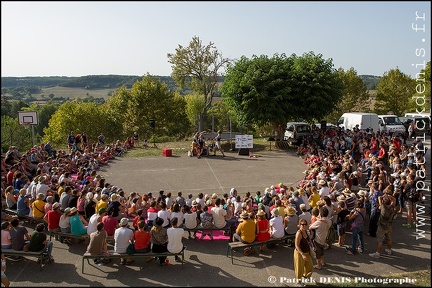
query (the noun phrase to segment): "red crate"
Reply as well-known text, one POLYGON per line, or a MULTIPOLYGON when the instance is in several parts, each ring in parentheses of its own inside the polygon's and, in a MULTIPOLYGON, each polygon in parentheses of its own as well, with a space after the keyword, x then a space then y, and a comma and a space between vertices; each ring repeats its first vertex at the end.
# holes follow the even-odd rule
POLYGON ((164 157, 171 157, 172 155, 172 149, 166 148, 162 150, 162 153, 164 157))

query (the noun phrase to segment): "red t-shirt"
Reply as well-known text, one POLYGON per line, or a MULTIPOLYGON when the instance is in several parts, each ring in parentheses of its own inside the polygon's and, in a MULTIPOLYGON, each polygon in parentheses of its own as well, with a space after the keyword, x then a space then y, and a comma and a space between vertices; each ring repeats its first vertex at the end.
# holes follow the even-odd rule
POLYGON ((59 226, 60 218, 62 215, 60 212, 52 210, 48 210, 46 214, 48 226, 48 230, 54 230, 52 229, 60 228, 59 226))
POLYGON ((260 232, 260 231, 264 231, 268 229, 269 225, 269 221, 266 219, 259 219, 257 220, 259 231, 257 231, 256 239, 255 240, 260 242, 269 240, 270 239, 270 235, 269 231, 261 233, 260 232))
POLYGON ((150 242, 151 236, 149 232, 137 230, 136 232, 135 230, 134 237, 135 241, 134 246, 136 250, 147 249, 150 242))
POLYGON ((107 216, 103 216, 102 221, 104 224, 104 228, 109 236, 113 236, 118 223, 117 219, 114 217, 110 217, 106 215, 107 216))

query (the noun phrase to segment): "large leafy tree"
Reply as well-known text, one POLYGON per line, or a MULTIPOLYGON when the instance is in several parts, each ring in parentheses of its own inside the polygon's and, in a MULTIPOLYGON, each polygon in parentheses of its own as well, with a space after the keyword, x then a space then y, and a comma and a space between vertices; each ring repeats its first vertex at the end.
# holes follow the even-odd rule
POLYGON ((1 145, 2 151, 7 151, 9 146, 17 146, 20 151, 24 151, 30 148, 32 144, 31 126, 29 127, 25 127, 18 122, 18 117, 13 118, 9 116, 1 116, 1 145))
POLYGON ((228 68, 226 77, 221 89, 224 100, 230 108, 234 110, 243 125, 250 123, 261 125, 271 124, 277 130, 282 133, 287 121, 294 120, 312 121, 314 119, 321 119, 332 110, 342 96, 343 84, 333 67, 331 59, 325 60, 319 55, 309 52, 299 57, 294 54, 289 56, 275 54, 271 59, 264 55, 254 56, 250 60, 244 56, 232 66, 228 68))
POLYGON ((377 114, 385 114, 392 113, 399 116, 403 116, 404 112, 410 110, 409 103, 415 90, 415 81, 408 75, 403 73, 397 68, 384 73, 377 86, 376 96, 376 100, 374 109, 377 114))
POLYGON ((177 93, 171 92, 165 83, 152 76, 147 75, 140 81, 135 82, 131 89, 126 89, 124 86, 117 90, 115 94, 108 100, 107 104, 108 110, 115 120, 122 125, 122 131, 124 136, 131 136, 135 130, 141 134, 151 135, 152 131, 149 123, 150 119, 154 119, 156 124, 154 131, 157 135, 182 136, 189 127, 185 111, 186 103, 183 98, 177 93))
MULTIPOLYGON (((204 96, 205 104, 201 112, 200 111, 201 116, 205 115, 211 105, 213 97, 217 91, 218 77, 221 73, 220 70, 224 68, 231 61, 228 59, 223 57, 212 42, 207 45, 203 45, 199 37, 194 36, 187 47, 180 45, 175 49, 175 53, 167 53, 168 62, 172 64, 172 71, 171 76, 181 89, 187 88, 191 88, 193 92, 204 96)), ((200 117, 200 126, 202 126, 203 117, 200 117)))
POLYGON ((195 94, 189 94, 184 97, 184 98, 186 102, 186 114, 188 118, 188 119, 193 127, 198 127, 199 123, 199 116, 202 112, 204 108, 205 104, 205 99, 203 95, 195 94))
POLYGON ((105 107, 92 102, 83 102, 72 101, 63 103, 52 116, 48 123, 48 127, 44 128, 44 142, 51 141, 55 146, 64 147, 67 142, 67 137, 71 131, 77 134, 77 133, 86 132, 90 143, 97 141, 97 136, 102 132, 106 137, 107 141, 114 141, 121 133, 121 127, 115 120, 105 107))
POLYGON ((341 67, 337 72, 343 83, 344 88, 343 91, 342 96, 339 102, 331 113, 325 117, 329 122, 335 123, 343 113, 348 112, 371 112, 371 99, 368 91, 366 86, 364 82, 357 74, 356 70, 352 66, 349 70, 345 71, 341 67))

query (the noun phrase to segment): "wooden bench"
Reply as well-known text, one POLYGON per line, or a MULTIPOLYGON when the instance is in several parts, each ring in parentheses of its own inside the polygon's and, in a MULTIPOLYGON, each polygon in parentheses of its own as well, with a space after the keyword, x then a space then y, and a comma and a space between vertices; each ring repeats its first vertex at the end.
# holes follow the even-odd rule
POLYGON ((59 232, 49 231, 50 241, 52 241, 52 237, 58 236, 68 238, 73 238, 81 240, 85 240, 89 239, 89 235, 88 234, 76 235, 71 233, 59 232))
POLYGON ((26 215, 18 215, 18 214, 16 210, 8 209, 3 210, 8 214, 11 215, 17 215, 19 220, 26 220, 30 223, 46 223, 45 220, 41 219, 36 219, 30 216, 26 215))
POLYGON ((90 266, 91 264, 89 260, 92 259, 102 258, 102 257, 111 259, 130 258, 145 258, 152 257, 150 258, 158 257, 179 256, 181 256, 181 260, 182 266, 183 268, 184 260, 184 253, 185 249, 178 253, 165 252, 161 253, 155 253, 151 252, 147 253, 135 253, 130 255, 125 253, 117 253, 112 250, 108 250, 110 256, 98 255, 92 255, 89 253, 85 253, 82 258, 82 273, 84 273, 84 260, 87 259, 87 262, 90 266))
MULTIPOLYGON (((61 232, 59 231, 57 232, 51 231, 46 232, 48 233, 50 237, 50 241, 52 241, 52 237, 58 236, 62 237, 67 238, 83 239, 85 240, 90 239, 90 236, 87 234, 77 235, 70 233, 61 232)), ((107 237, 107 242, 110 243, 114 243, 114 236, 112 235, 107 237)))
POLYGON ((230 227, 226 227, 220 228, 214 227, 214 226, 210 228, 204 228, 197 226, 197 227, 190 229, 183 227, 184 231, 189 232, 195 232, 193 233, 200 231, 221 231, 228 232, 231 240, 232 236, 230 227))
POLYGON ((40 266, 40 270, 42 270, 43 262, 43 257, 47 255, 45 249, 39 252, 23 251, 24 250, 19 251, 12 249, 2 249, 3 254, 6 256, 17 256, 30 257, 34 257, 38 258, 38 261, 40 266))
POLYGON ((227 257, 231 257, 231 261, 233 265, 233 250, 235 249, 239 249, 250 248, 258 246, 264 246, 270 244, 278 244, 282 242, 286 242, 290 241, 293 242, 295 238, 295 235, 286 235, 279 239, 270 238, 269 240, 261 242, 259 241, 255 241, 251 243, 235 242, 229 242, 227 246, 227 257))

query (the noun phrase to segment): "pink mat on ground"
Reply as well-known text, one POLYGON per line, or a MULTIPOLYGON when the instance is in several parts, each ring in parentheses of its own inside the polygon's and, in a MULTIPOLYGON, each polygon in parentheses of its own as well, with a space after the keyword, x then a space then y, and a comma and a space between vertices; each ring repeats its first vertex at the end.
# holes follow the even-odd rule
MULTIPOLYGON (((227 236, 223 235, 224 232, 220 230, 214 230, 210 232, 212 232, 213 238, 215 240, 229 240, 229 236, 227 236)), ((202 241, 211 241, 210 237, 207 234, 202 241)), ((201 233, 199 230, 196 234, 196 238, 199 240, 200 236, 201 238, 201 233)))

